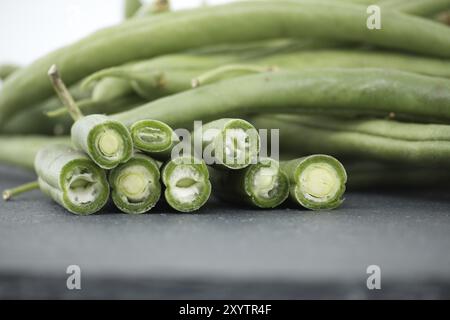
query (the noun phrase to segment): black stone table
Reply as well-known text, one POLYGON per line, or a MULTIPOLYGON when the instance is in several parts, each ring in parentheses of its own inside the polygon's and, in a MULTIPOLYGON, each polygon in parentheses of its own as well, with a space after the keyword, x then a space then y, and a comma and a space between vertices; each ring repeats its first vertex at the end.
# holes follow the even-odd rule
MULTIPOLYGON (((450 298, 450 191, 397 191, 387 190, 355 193, 350 192, 342 209, 331 212, 316 213, 289 208, 265 211, 258 211, 228 206, 214 200, 198 214, 178 214, 163 205, 155 209, 152 214, 135 216, 120 214, 111 205, 101 214, 86 217, 80 217, 69 214, 36 191, 8 203, 0 202, 0 298, 52 298, 75 299, 83 298, 216 299, 233 299, 366 298, 450 298), (66 267, 77 264, 81 269, 81 290, 68 290, 66 286, 66 267), (369 265, 378 265, 381 270, 381 290, 368 290, 366 269, 369 265)), ((30 173, 0 165, 0 189, 29 181, 33 177, 30 173)))

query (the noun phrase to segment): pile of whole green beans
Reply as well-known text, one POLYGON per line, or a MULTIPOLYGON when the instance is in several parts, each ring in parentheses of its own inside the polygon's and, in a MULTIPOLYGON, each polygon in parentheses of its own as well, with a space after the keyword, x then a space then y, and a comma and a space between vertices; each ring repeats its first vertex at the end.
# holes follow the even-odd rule
POLYGON ((0 96, 0 162, 34 169, 37 181, 4 191, 5 201, 37 188, 72 213, 86 215, 99 212, 110 199, 123 213, 138 214, 149 212, 162 199, 177 212, 193 212, 203 207, 212 195, 223 201, 260 208, 275 208, 284 203, 312 210, 335 209, 343 203, 346 187, 355 188, 389 186, 431 186, 449 181, 439 168, 450 166, 450 30, 439 18, 450 10, 450 0, 339 0, 256 0, 171 12, 169 2, 160 0, 144 5, 138 0, 126 0, 125 5, 126 22, 101 30, 77 42, 49 54, 23 68, 12 65, 0 66, 0 78, 3 82, 0 96), (369 5, 380 7, 382 29, 368 28, 369 5))

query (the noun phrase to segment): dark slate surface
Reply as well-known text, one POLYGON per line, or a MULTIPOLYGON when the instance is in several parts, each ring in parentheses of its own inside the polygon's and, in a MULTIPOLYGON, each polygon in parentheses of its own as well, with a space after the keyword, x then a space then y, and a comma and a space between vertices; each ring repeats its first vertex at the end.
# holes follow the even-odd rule
MULTIPOLYGON (((0 202, 0 298, 193 298, 234 299, 249 298, 261 299, 334 298, 450 298, 450 191, 418 191, 350 192, 343 208, 337 211, 318 213, 286 208, 269 211, 256 211, 227 206, 214 201, 198 214, 178 214, 163 205, 150 214, 139 216, 127 216, 110 207, 101 214, 87 217, 77 217, 66 212, 36 191, 11 202, 0 202), (82 291, 69 291, 66 287, 66 267, 73 264, 80 265, 82 272, 82 291), (382 288, 378 291, 369 291, 366 286, 366 267, 373 264, 380 265, 382 274, 382 288)), ((33 176, 23 171, 0 166, 0 189, 29 181, 33 176)))

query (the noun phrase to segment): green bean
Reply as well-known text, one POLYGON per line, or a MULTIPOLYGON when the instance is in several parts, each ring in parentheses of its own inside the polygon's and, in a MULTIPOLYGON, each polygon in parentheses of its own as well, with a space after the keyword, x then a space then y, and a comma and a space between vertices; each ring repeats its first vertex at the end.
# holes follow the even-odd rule
POLYGON ((340 206, 343 202, 343 197, 346 187, 347 176, 344 166, 336 159, 327 155, 314 155, 280 163, 282 171, 286 173, 290 183, 290 196, 291 200, 305 208, 313 210, 324 210, 334 209, 340 206))
POLYGON ((20 69, 20 67, 16 65, 12 64, 2 64, 4 65, 0 65, 0 80, 5 80, 15 72, 20 69))
MULTIPOLYGON (((36 134, 47 135, 65 135, 70 133, 70 128, 73 122, 69 116, 57 119, 49 119, 46 115, 46 113, 57 109, 61 107, 61 102, 57 96, 53 96, 42 103, 36 105, 32 110, 20 112, 16 115, 0 130, 3 134, 14 135, 36 134)), ((91 94, 90 90, 82 90, 80 84, 70 87, 70 94, 77 100, 87 99, 91 94)), ((122 109, 117 108, 116 112, 122 109)))
POLYGON ((156 120, 142 120, 133 124, 130 128, 132 138, 135 148, 149 155, 153 158, 158 160, 165 161, 170 158, 172 149, 180 141, 173 129, 164 123, 156 120))
POLYGON ((21 167, 26 169, 33 170, 34 166, 34 160, 39 150, 46 146, 58 144, 58 145, 63 144, 70 145, 70 137, 59 137, 37 136, 0 136, 0 163, 21 167))
POLYGON ((326 153, 344 159, 358 159, 407 164, 425 167, 436 166, 448 166, 450 154, 450 126, 445 125, 405 123, 391 120, 355 119, 346 119, 304 116, 295 117, 286 115, 269 117, 263 116, 254 118, 252 122, 257 128, 274 129, 280 129, 280 152, 292 156, 296 156, 314 153, 326 153), (294 136, 299 138, 290 139, 294 136))
POLYGON ((128 19, 132 17, 138 12, 142 5, 142 4, 141 0, 125 0, 124 3, 124 16, 127 20, 128 19))
POLYGON ((95 85, 92 92, 92 100, 97 101, 113 101, 114 99, 118 99, 134 94, 133 88, 129 81, 121 79, 115 78, 104 78, 95 85))
POLYGON ((239 204, 247 204, 261 208, 275 208, 282 204, 289 196, 289 182, 287 177, 281 170, 278 162, 271 159, 266 158, 260 160, 256 163, 242 170, 230 171, 232 172, 212 169, 210 171, 211 180, 215 194, 221 199, 239 204))
POLYGON ((195 153, 201 152, 200 156, 205 160, 206 164, 233 170, 247 168, 250 164, 255 162, 260 150, 260 138, 258 133, 254 127, 247 121, 240 119, 235 119, 223 118, 202 125, 194 130, 192 137, 195 153), (201 145, 201 151, 196 149, 196 145, 201 145))
POLYGON ((162 180, 166 188, 165 193, 165 198, 167 202, 171 207, 180 212, 192 212, 198 210, 205 205, 209 198, 211 193, 211 182, 210 184, 208 169, 204 161, 190 156, 184 156, 182 157, 174 158, 165 164, 162 170, 162 180))
MULTIPOLYGON (((130 95, 126 96, 120 97, 110 100, 99 100, 87 99, 76 102, 80 110, 87 114, 108 114, 120 112, 128 110, 140 105, 146 102, 146 101, 139 97, 134 95, 130 95)), ((59 117, 67 118, 68 112, 66 107, 62 107, 45 113, 47 117, 52 118, 58 117, 58 119, 62 119, 59 117)))
POLYGON ((115 204, 122 212, 130 214, 140 214, 145 213, 154 207, 160 198, 161 194, 160 173, 158 164, 152 159, 141 154, 137 154, 126 163, 122 164, 111 171, 109 179, 112 190, 112 198, 115 204))
POLYGON ((121 163, 125 163, 132 157, 133 151, 132 140, 129 131, 121 122, 113 120, 106 116, 97 114, 85 116, 83 114, 73 99, 62 80, 55 65, 53 65, 48 73, 51 81, 55 89, 63 104, 67 106, 69 113, 75 122, 71 129, 71 134, 72 142, 76 148, 87 153, 96 164, 105 169, 113 169, 121 163))
POLYGON ((109 187, 104 170, 99 168, 83 153, 75 150, 71 147, 64 145, 53 145, 42 148, 38 153, 35 160, 35 170, 38 176, 38 180, 40 189, 58 203, 72 213, 80 215, 87 215, 95 213, 102 209, 107 202, 109 197, 109 187))
POLYGON ((51 93, 51 87, 45 79, 45 73, 52 64, 59 64, 69 86, 98 70, 132 61, 209 45, 292 37, 292 38, 311 37, 344 41, 356 41, 386 47, 443 57, 450 57, 450 30, 441 24, 395 12, 385 12, 383 16, 383 30, 369 30, 366 26, 367 12, 364 6, 305 0, 301 2, 248 2, 169 13, 160 16, 130 20, 119 26, 108 28, 40 59, 31 65, 18 71, 14 76, 6 81, 0 96, 0 125, 4 125, 11 116, 33 104, 48 98, 51 93), (145 45, 149 39, 153 40, 150 45, 145 45))
POLYGON ((397 10, 402 12, 416 15, 427 16, 431 16, 446 9, 450 8, 450 0, 382 0, 377 3, 379 4, 383 10, 397 10))
POLYGON ((450 180, 450 172, 441 168, 437 168, 418 166, 394 165, 390 165, 373 162, 365 162, 361 163, 355 163, 346 166, 348 177, 347 190, 375 189, 382 188, 410 189, 441 188, 447 188, 450 180))
POLYGON ((172 61, 172 66, 155 66, 154 60, 103 70, 88 78, 87 83, 106 77, 115 77, 132 81, 134 90, 144 98, 151 100, 190 89, 191 83, 216 81, 231 78, 251 72, 274 69, 274 66, 283 70, 299 70, 311 68, 331 68, 338 67, 347 68, 380 67, 408 71, 428 75, 444 77, 450 77, 450 61, 446 60, 427 58, 398 53, 381 51, 373 52, 365 50, 331 49, 318 50, 276 54, 259 58, 247 59, 228 55, 209 57, 201 57, 186 55, 173 55, 165 58, 164 61, 172 61), (241 62, 245 63, 251 59, 251 66, 245 65, 234 65, 229 63, 241 62))
POLYGON ((310 112, 328 112, 337 114, 364 115, 388 115, 394 112, 397 117, 401 116, 420 119, 433 118, 450 121, 450 80, 435 78, 391 70, 373 69, 354 69, 350 70, 338 69, 319 69, 294 72, 276 72, 247 76, 221 82, 161 99, 126 112, 117 114, 112 117, 129 125, 143 119, 154 119, 164 122, 174 128, 190 128, 196 120, 208 121, 223 117, 240 117, 251 113, 310 112))

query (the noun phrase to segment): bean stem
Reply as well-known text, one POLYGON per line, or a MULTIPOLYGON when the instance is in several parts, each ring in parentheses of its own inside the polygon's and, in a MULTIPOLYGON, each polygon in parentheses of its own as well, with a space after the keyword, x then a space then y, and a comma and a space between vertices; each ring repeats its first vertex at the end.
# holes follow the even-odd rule
POLYGON ((76 121, 84 117, 84 116, 64 83, 61 78, 56 65, 52 65, 48 72, 49 77, 56 92, 63 103, 66 106, 69 113, 73 120, 76 121))
POLYGON ((27 183, 12 189, 5 190, 3 193, 3 200, 8 201, 12 199, 13 197, 29 192, 33 190, 39 189, 39 183, 36 181, 28 183, 27 183))

